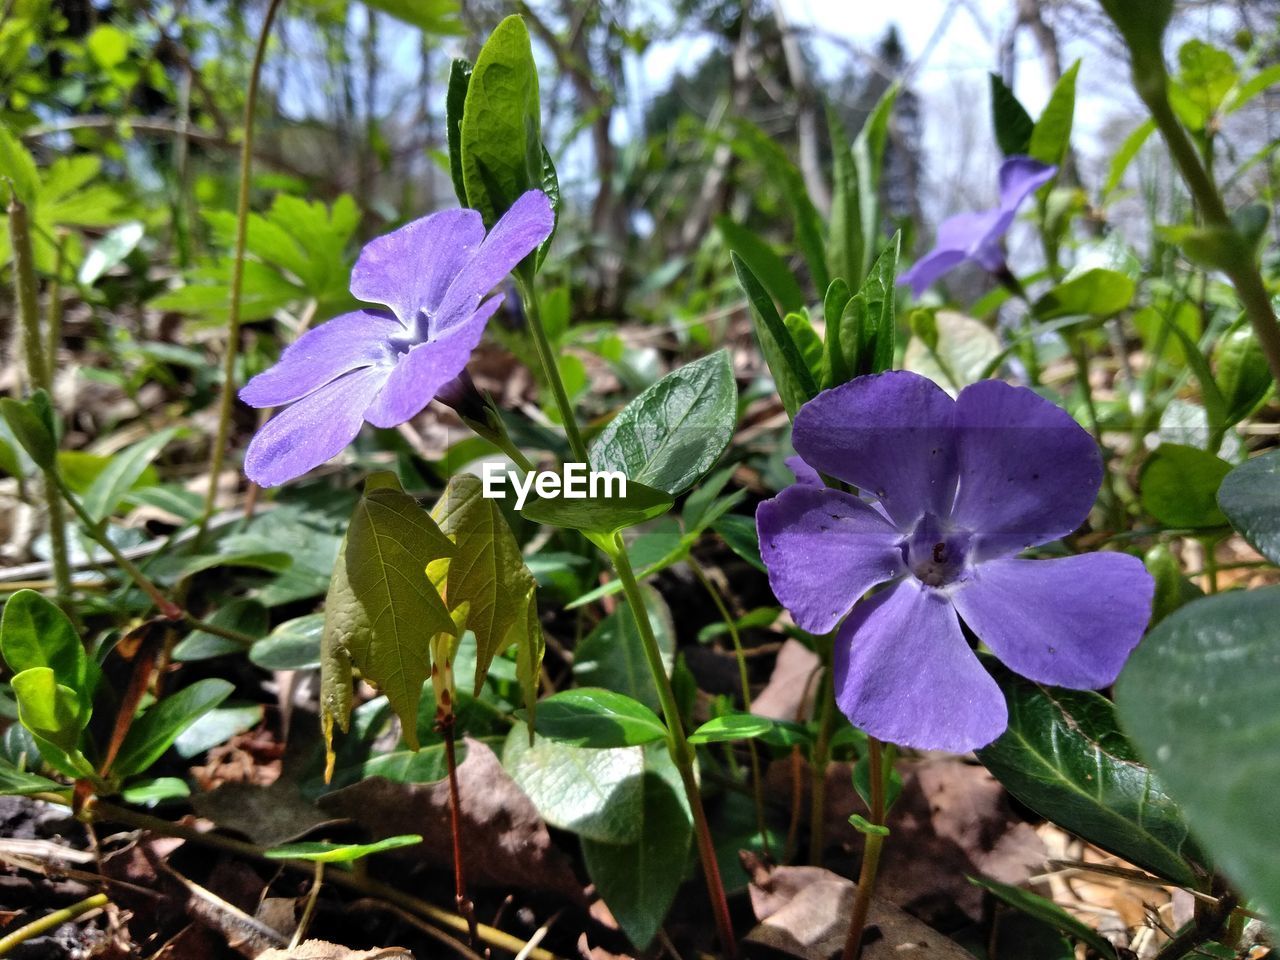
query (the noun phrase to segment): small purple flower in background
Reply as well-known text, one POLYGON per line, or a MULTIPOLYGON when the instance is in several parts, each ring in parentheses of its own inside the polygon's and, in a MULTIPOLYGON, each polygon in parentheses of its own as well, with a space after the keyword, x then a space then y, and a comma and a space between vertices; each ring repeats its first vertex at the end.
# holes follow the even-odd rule
POLYGON ((537 189, 521 196, 486 235, 480 213, 471 209, 444 210, 413 222, 366 245, 353 269, 350 290, 357 299, 387 307, 343 314, 308 331, 284 351, 276 364, 250 380, 239 394, 242 401, 255 408, 289 405, 256 433, 245 454, 245 475, 262 486, 281 485, 335 456, 353 440, 365 420, 378 428, 403 424, 421 411, 444 385, 461 373, 503 296, 483 297, 551 234, 554 214, 547 196, 537 189))
POLYGON ((756 520, 773 591, 803 629, 827 633, 848 613, 835 641, 834 679, 837 702, 852 723, 879 739, 917 748, 967 752, 998 738, 1009 722, 1004 695, 967 643, 960 620, 1010 669, 1034 681, 1078 689, 1098 689, 1112 684, 1149 620, 1154 584, 1139 559, 1110 551, 1042 560, 1016 559, 1021 550, 1067 536, 1086 519, 1102 480, 1102 462, 1096 443, 1065 411, 1028 389, 989 379, 970 385, 954 400, 930 380, 910 372, 897 371, 861 377, 819 395, 800 409, 794 423, 797 483, 759 506, 756 520), (818 472, 847 482, 876 503, 821 485, 818 472), (892 581, 892 585, 860 602, 871 587, 892 581))
POLYGON ((998 208, 957 214, 943 221, 938 227, 935 247, 899 277, 898 283, 910 286, 917 297, 944 275, 966 261, 976 262, 989 272, 998 273, 1006 268, 1001 242, 1012 224, 1018 209, 1028 196, 1055 176, 1058 167, 1044 164, 1025 156, 1012 156, 1003 161, 999 173, 1000 198, 998 208))

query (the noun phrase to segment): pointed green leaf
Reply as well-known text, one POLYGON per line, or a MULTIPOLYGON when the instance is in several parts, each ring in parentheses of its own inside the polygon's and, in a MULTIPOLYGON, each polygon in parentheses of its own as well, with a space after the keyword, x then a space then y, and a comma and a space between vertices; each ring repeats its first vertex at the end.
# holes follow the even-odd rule
POLYGON ((301 860, 329 864, 346 864, 373 854, 420 844, 424 841, 421 835, 398 835, 367 844, 341 844, 326 842, 302 842, 282 845, 265 850, 262 855, 270 859, 287 860, 301 860))
POLYGON ((129 776, 143 772, 159 759, 179 735, 201 717, 221 704, 234 691, 234 686, 226 680, 211 678, 202 680, 166 697, 150 707, 132 724, 112 766, 112 772, 119 776, 129 776))
POLYGON ((726 216, 716 218, 716 225, 726 245, 746 262, 784 312, 800 311, 805 305, 804 294, 786 262, 770 245, 754 233, 726 216))
POLYGON ((991 103, 994 128, 997 142, 1004 157, 1027 154, 1035 124, 1019 100, 998 74, 992 73, 990 77, 991 103))
POLYGON ((616 532, 656 518, 668 512, 674 504, 674 497, 665 491, 655 489, 633 480, 627 480, 625 496, 535 499, 527 503, 520 512, 525 519, 542 524, 580 530, 587 534, 607 537, 616 532))
POLYGON ((630 697, 606 689, 582 687, 558 692, 540 702, 536 726, 537 733, 550 739, 582 747, 605 748, 636 746, 667 739, 667 732, 662 722, 652 710, 630 697))
POLYGON ((866 256, 860 182, 851 147, 846 133, 834 110, 828 109, 827 119, 833 153, 833 188, 828 250, 832 275, 845 279, 852 286, 862 282, 866 256))
POLYGON ((52 469, 56 463, 57 443, 48 426, 31 401, 23 402, 10 397, 2 397, 0 401, 0 412, 16 439, 35 464, 42 469, 52 469))
POLYGON ((63 785, 38 775, 21 770, 7 760, 0 759, 0 796, 27 795, 46 792, 57 792, 64 789, 63 785))
POLYGON ((460 205, 465 208, 469 206, 463 172, 461 141, 461 127, 466 96, 473 69, 471 62, 462 58, 456 58, 451 62, 446 101, 446 131, 452 182, 460 205))
POLYGON ((728 351, 722 350, 676 369, 632 400, 603 430, 591 448, 592 467, 598 471, 620 471, 630 479, 676 496, 697 482, 716 463, 731 439, 737 421, 736 384, 728 351))
POLYGON ((83 504, 90 516, 99 521, 111 515, 124 497, 177 432, 175 428, 168 428, 151 435, 113 456, 104 469, 95 479, 83 498, 83 504))
POLYGON ((735 253, 731 253, 731 259, 740 285, 746 294, 752 309, 756 337, 786 410, 792 418, 800 406, 818 393, 818 386, 804 358, 770 296, 746 262, 735 253))
POLYGON ((1059 164, 1068 150, 1073 123, 1076 94, 1076 80, 1081 61, 1076 61, 1062 76, 1056 84, 1044 109, 1037 120, 1028 145, 1028 154, 1033 158, 1047 164, 1059 164))
POLYGON ((1025 889, 986 878, 969 876, 968 881, 986 890, 1011 907, 1037 919, 1091 947, 1103 957, 1115 960, 1117 954, 1114 946, 1094 928, 1073 916, 1053 901, 1025 889))

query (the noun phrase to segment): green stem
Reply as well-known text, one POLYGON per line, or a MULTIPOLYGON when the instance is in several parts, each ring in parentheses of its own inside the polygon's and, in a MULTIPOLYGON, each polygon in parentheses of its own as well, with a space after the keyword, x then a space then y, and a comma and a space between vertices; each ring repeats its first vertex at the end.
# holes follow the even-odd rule
MULTIPOLYGON (((690 554, 687 558, 688 565, 712 599, 731 637, 737 664, 744 712, 751 712, 752 701, 746 657, 736 622, 727 608, 719 590, 712 582, 696 559, 690 554)), ((763 779, 758 749, 754 740, 747 740, 752 771, 752 789, 758 830, 764 855, 771 856, 763 793, 763 779)))
MULTIPOLYGON (((42 389, 49 393, 52 402, 52 358, 47 358, 41 337, 34 255, 26 206, 13 193, 8 209, 10 236, 13 259, 15 298, 21 325, 27 377, 31 390, 42 389)), ((72 602, 72 582, 65 528, 65 519, 57 489, 56 465, 43 470, 44 492, 56 596, 59 606, 75 620, 72 602)), ((50 349, 56 344, 56 340, 50 339, 50 349)))
POLYGON ((1102 456, 1103 476, 1103 487, 1106 494, 1109 523, 1112 529, 1121 529, 1124 524, 1124 506, 1120 499, 1114 480, 1108 456, 1099 414, 1093 395, 1089 375, 1089 359, 1082 337, 1068 333, 1066 337, 1074 363, 1076 384, 1081 393, 1089 420, 1089 428, 1102 456))
POLYGON ((811 763, 811 794, 809 863, 814 866, 821 866, 825 847, 826 776, 830 757, 830 745, 835 719, 835 702, 831 679, 831 664, 829 655, 824 658, 822 678, 817 695, 820 712, 818 733, 813 747, 811 763))
POLYGON ((620 580, 639 633, 647 663, 657 690, 668 733, 668 749, 679 771, 690 807, 700 857, 722 949, 726 957, 733 960, 738 953, 726 896, 695 772, 695 753, 686 736, 674 692, 648 615, 646 606, 620 534, 615 533, 609 555, 620 580))
MULTIPOLYGON (((842 955, 842 960, 859 960, 865 928, 878 871, 884 836, 875 832, 867 832, 863 856, 848 933, 842 955)), ((876 826, 883 826, 885 819, 885 776, 882 743, 875 738, 868 736, 868 744, 870 768, 870 822, 876 826)))
MULTIPOLYGON (((171 620, 184 619, 184 611, 171 600, 112 542, 105 529, 105 522, 96 520, 90 515, 76 496, 65 484, 60 476, 54 475, 54 481, 63 498, 83 524, 94 541, 104 548, 116 563, 140 590, 146 593, 164 617, 171 620)), ((211 625, 201 623, 201 629, 208 629, 211 625)), ((210 632, 218 632, 221 628, 214 627, 210 632)))
POLYGON ((282 0, 270 0, 260 32, 249 77, 244 110, 244 128, 241 147, 236 233, 233 260, 227 330, 227 341, 223 367, 223 379, 217 429, 209 460, 209 484, 202 513, 198 525, 198 535, 202 538, 215 508, 220 479, 229 442, 233 406, 235 398, 234 379, 239 348, 245 259, 248 223, 255 113, 261 73, 271 27, 282 0))
POLYGON ((5 956, 16 947, 38 936, 93 910, 103 907, 109 902, 107 895, 99 893, 69 906, 50 913, 24 926, 0 939, 0 956, 5 956))
POLYGON ((1202 163, 1194 145, 1175 115, 1168 98, 1168 78, 1161 63, 1159 72, 1141 74, 1134 70, 1135 87, 1149 110, 1207 226, 1228 232, 1235 240, 1236 251, 1230 262, 1221 265, 1234 287, 1270 367, 1274 379, 1280 385, 1280 328, 1251 245, 1239 234, 1227 213, 1225 205, 1209 171, 1202 163))
POLYGON ((538 356, 545 375, 552 390, 575 462, 589 464, 586 447, 580 433, 568 395, 558 368, 558 364, 541 320, 538 303, 532 282, 532 269, 518 268, 515 274, 538 356))

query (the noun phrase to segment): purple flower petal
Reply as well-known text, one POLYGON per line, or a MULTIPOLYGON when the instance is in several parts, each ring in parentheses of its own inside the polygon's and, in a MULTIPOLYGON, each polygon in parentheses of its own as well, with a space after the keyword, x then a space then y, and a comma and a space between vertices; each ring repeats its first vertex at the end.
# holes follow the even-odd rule
POLYGON ((974 548, 978 559, 1009 555, 1072 533, 1085 520, 1095 500, 1102 478, 1102 461, 1096 442, 1068 413, 1031 390, 988 379, 963 389, 955 403, 960 482, 951 516, 955 524, 975 533, 974 548))
POLYGON ((481 214, 471 209, 453 209, 439 212, 414 221, 390 233, 370 241, 363 249, 352 271, 350 291, 359 300, 387 305, 408 331, 415 332, 422 312, 435 312, 451 281, 475 255, 485 236, 481 214))
POLYGON ((963 249, 945 249, 939 246, 921 258, 909 269, 899 276, 897 284, 910 286, 914 296, 919 297, 935 282, 968 259, 963 249))
POLYGON ((1079 689, 1098 689, 1113 683, 1133 648, 1137 645, 1150 617, 1154 583, 1139 559, 1125 554, 1104 552, 1046 560, 1002 559, 979 564, 953 597, 954 605, 970 628, 1010 669, 1034 681, 1079 689))
POLYGON ((1007 709, 1003 694, 966 643, 953 607, 943 595, 908 578, 854 608, 837 636, 834 647, 834 679, 837 704, 855 726, 884 741, 922 749, 933 749, 961 753, 984 746, 1007 728, 1007 709))
POLYGON ((970 253, 978 247, 1000 222, 1000 210, 990 210, 962 212, 945 219, 937 228, 936 249, 958 250, 970 253))
POLYGON ((999 173, 1000 205, 1001 210, 1015 211, 1029 195, 1051 180, 1057 173, 1057 166, 1049 165, 1025 156, 1011 156, 1002 163, 999 173))
POLYGON ((390 363, 391 353, 386 340, 402 329, 394 318, 367 311, 358 311, 336 317, 309 330, 284 350, 276 364, 251 379, 239 393, 239 398, 250 407, 282 406, 305 396, 351 370, 383 362, 390 363))
POLYGON ((773 591, 803 629, 816 633, 828 633, 869 588, 906 572, 900 547, 902 535, 868 505, 845 492, 802 484, 786 488, 778 497, 761 503, 756 514, 761 551, 773 591))
POLYGON ((956 486, 956 460, 954 441, 955 402, 929 379, 907 371, 893 371, 860 377, 818 395, 798 410, 793 429, 793 445, 806 462, 821 472, 854 485, 878 499, 900 529, 906 530, 926 511, 942 516, 950 505, 956 486))
POLYGON ((275 486, 301 475, 337 455, 354 439, 362 424, 365 410, 383 386, 392 368, 385 366, 372 366, 353 371, 329 383, 290 405, 274 417, 255 434, 246 452, 244 470, 251 480, 263 487, 275 486))
POLYGON ((388 377, 385 386, 365 412, 365 418, 376 427, 391 427, 406 422, 426 407, 440 389, 464 369, 472 352, 481 340, 487 322, 504 298, 498 294, 482 304, 465 323, 433 339, 415 346, 402 356, 388 377))
POLYGON ((545 240, 549 237, 554 227, 554 213, 549 198, 539 190, 531 190, 522 195, 495 224, 473 258, 459 272, 448 288, 437 312, 439 325, 433 325, 432 334, 442 333, 465 321, 484 296, 545 240))
POLYGON ((793 474, 798 484, 814 486, 825 486, 819 474, 798 455, 785 458, 784 462, 793 474))

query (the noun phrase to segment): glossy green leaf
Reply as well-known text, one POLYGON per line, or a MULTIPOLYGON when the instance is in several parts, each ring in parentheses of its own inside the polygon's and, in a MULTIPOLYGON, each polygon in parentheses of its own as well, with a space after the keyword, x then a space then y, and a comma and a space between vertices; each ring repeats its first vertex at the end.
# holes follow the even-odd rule
POLYGON ((771 719, 751 714, 735 713, 715 718, 704 723, 689 735, 689 742, 697 744, 734 742, 766 736, 773 731, 775 724, 771 719))
POLYGON ((1236 467, 1221 481, 1217 497, 1220 508, 1233 527, 1264 556, 1276 564, 1280 564, 1280 451, 1272 450, 1250 459, 1236 467))
POLYGON ((1129 166, 1155 130, 1155 122, 1149 119, 1140 124, 1127 136, 1113 156, 1108 169, 1108 176, 1101 191, 1104 198, 1111 194, 1120 184, 1129 166))
POLYGON ((68 753, 72 753, 77 749, 80 736, 89 719, 87 711, 82 709, 78 691, 58 682, 53 670, 48 667, 31 667, 14 675, 10 681, 18 706, 18 716, 21 723, 38 738, 45 741, 68 753))
POLYGON ((644 752, 642 748, 590 749, 539 737, 531 745, 523 730, 515 729, 508 736, 503 753, 503 766, 550 825, 573 832, 588 840, 615 844, 636 842, 640 834, 643 792, 644 752))
POLYGON ((992 72, 990 79, 993 124, 997 141, 1003 156, 1027 155, 1035 123, 1012 91, 998 74, 992 72))
POLYGON ((1174 527, 1205 528, 1225 525, 1226 519, 1216 500, 1220 484, 1231 470, 1231 465, 1210 452, 1186 445, 1162 443, 1144 464, 1139 478, 1142 506, 1161 523, 1174 527))
POLYGON ((390 474, 371 476, 357 505, 335 567, 325 605, 326 619, 321 648, 322 674, 321 695, 324 729, 330 735, 334 721, 346 731, 351 711, 352 665, 384 692, 403 725, 406 740, 416 749, 416 717, 422 686, 430 672, 429 640, 435 633, 453 633, 456 628, 447 608, 425 573, 429 563, 456 553, 456 547, 412 497, 404 493, 390 474))
POLYGON ((582 845, 586 868, 600 895, 632 943, 641 949, 646 948, 656 935, 684 879, 692 830, 691 818, 678 773, 664 748, 646 750, 638 840, 628 844, 610 844, 584 839, 582 845))
POLYGON ((459 138, 462 174, 468 206, 481 212, 486 227, 490 228, 524 192, 543 184, 543 159, 538 78, 528 31, 522 18, 513 14, 500 22, 481 49, 467 86, 459 138))
POLYGON ((1099 318, 1109 317, 1125 309, 1130 305, 1136 291, 1134 279, 1113 270, 1094 268, 1056 285, 1035 301, 1032 310, 1037 319, 1045 321, 1071 316, 1086 315, 1099 318))
POLYGON ((196 682, 175 693, 169 695, 150 707, 131 725, 112 766, 112 772, 119 776, 130 776, 144 771, 157 761, 181 733, 204 714, 219 706, 235 688, 227 680, 208 678, 196 682))
POLYGON ((36 410, 31 401, 23 402, 10 397, 2 397, 0 401, 0 412, 15 438, 37 467, 48 469, 55 467, 57 444, 48 425, 36 410))
POLYGON ((969 881, 991 893, 1001 901, 1018 910, 1089 946, 1103 957, 1115 959, 1118 955, 1113 945, 1095 929, 1069 913, 1053 901, 1025 889, 982 877, 969 876, 969 881))
POLYGON ((666 729, 656 714, 643 704, 622 694, 599 688, 573 688, 552 695, 539 703, 536 726, 537 733, 549 739, 581 747, 610 748, 637 746, 666 739, 666 729))
POLYGON ((737 393, 733 370, 728 351, 722 350, 676 369, 637 396, 607 425, 591 448, 592 467, 598 471, 620 471, 630 479, 676 496, 689 488, 711 469, 728 445, 736 425, 737 393))
POLYGON ((579 530, 588 533, 606 537, 617 531, 657 518, 668 512, 674 504, 673 495, 629 479, 626 485, 626 496, 603 497, 540 499, 531 500, 521 511, 522 517, 537 523, 579 530))
POLYGON ((256 665, 265 670, 305 670, 318 668, 321 664, 321 640, 323 635, 325 618, 323 614, 308 614, 282 623, 249 649, 249 659, 256 665))
POLYGON ((536 583, 524 563, 522 552, 496 500, 484 497, 482 480, 472 474, 460 474, 450 479, 431 516, 456 548, 456 555, 433 566, 432 579, 443 586, 441 593, 450 611, 455 614, 466 605, 465 627, 473 632, 477 645, 474 695, 479 696, 493 659, 518 638, 511 632, 516 626, 522 634, 528 623, 528 604, 536 583))
POLYGON ((1069 146, 1074 116, 1076 93, 1076 80, 1081 61, 1076 61, 1060 78, 1052 91, 1048 102, 1034 126, 1028 145, 1028 155, 1044 163, 1060 164, 1069 146))
POLYGON ((113 456, 83 496, 82 502, 86 510, 94 520, 101 521, 112 514, 128 492, 132 489, 147 468, 176 434, 176 428, 168 428, 150 435, 113 456))
POLYGON ((789 332, 772 299, 746 262, 734 253, 730 256, 740 285, 746 294, 752 310, 756 337, 788 414, 792 417, 802 404, 817 394, 818 386, 799 348, 789 332))
POLYGON ((805 303, 804 294, 786 262, 768 243, 751 231, 725 216, 716 218, 716 225, 727 246, 747 263, 769 293, 785 313, 803 310, 805 303))
POLYGON ((85 652, 81 639, 69 618, 54 602, 31 589, 16 591, 5 603, 0 623, 0 652, 11 670, 18 673, 37 667, 50 667, 56 681, 79 692, 83 704, 86 708, 91 704, 98 677, 98 669, 85 652))
POLYGON ((839 385, 834 379, 835 370, 847 371, 849 377, 878 372, 892 367, 896 342, 895 277, 901 237, 898 232, 875 261, 856 294, 847 301, 837 324, 828 328, 827 339, 828 366, 833 376, 832 385, 839 385))
POLYGON ((832 149, 832 194, 830 224, 827 247, 832 274, 847 281, 852 286, 862 284, 866 256, 861 187, 851 145, 844 127, 835 111, 829 108, 827 112, 827 120, 832 149))
POLYGON ((373 854, 416 845, 424 842, 421 835, 398 835, 367 844, 341 844, 325 842, 301 842, 282 845, 265 850, 262 855, 270 859, 287 860, 301 860, 329 864, 346 864, 373 854))
POLYGON ((1242 326, 1224 335, 1218 342, 1214 351, 1217 380, 1226 408, 1226 424, 1235 424, 1250 415, 1271 393, 1275 384, 1267 360, 1251 328, 1242 326))
MULTIPOLYGON (((641 640, 630 605, 624 600, 576 646, 573 667, 575 679, 580 685, 604 688, 625 694, 656 711, 660 706, 657 689, 650 674, 641 640)), ((641 586, 648 615, 669 674, 675 657, 675 630, 670 611, 660 594, 650 587, 641 586)))
POLYGON ((978 751, 978 758, 1016 798, 1060 826, 1142 868, 1180 884, 1194 884, 1197 875, 1189 862, 1197 856, 1180 810, 1151 770, 1141 763, 1117 725, 1114 706, 1098 693, 1045 688, 1000 669, 996 673, 1009 705, 1009 728, 997 741, 978 751))
POLYGON ((64 786, 47 778, 19 769, 7 760, 0 759, 0 795, 9 796, 61 791, 64 786))
POLYGON ((754 518, 732 513, 723 516, 712 524, 712 529, 721 536, 734 553, 762 572, 766 570, 761 557, 757 530, 754 518))
POLYGON ((1219 867, 1268 916, 1280 916, 1280 860, 1267 840, 1280 816, 1280 796, 1274 786, 1280 779, 1280 610, 1280 586, 1210 595, 1180 609, 1154 628, 1131 657, 1115 688, 1119 717, 1136 746, 1185 809, 1198 838, 1219 867))

